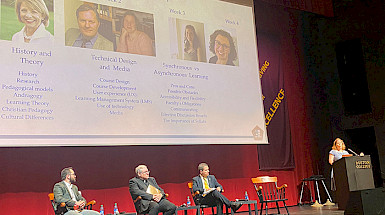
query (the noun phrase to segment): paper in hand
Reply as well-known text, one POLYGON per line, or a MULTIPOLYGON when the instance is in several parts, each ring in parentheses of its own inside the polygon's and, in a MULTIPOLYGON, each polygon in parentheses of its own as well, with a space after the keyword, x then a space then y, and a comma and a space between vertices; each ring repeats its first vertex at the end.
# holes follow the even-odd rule
POLYGON ((147 193, 152 194, 160 194, 161 193, 160 190, 151 185, 148 185, 148 187, 146 191, 147 193))
POLYGON ((209 190, 205 190, 203 194, 204 196, 213 191, 217 189, 215 188, 210 188, 209 190))

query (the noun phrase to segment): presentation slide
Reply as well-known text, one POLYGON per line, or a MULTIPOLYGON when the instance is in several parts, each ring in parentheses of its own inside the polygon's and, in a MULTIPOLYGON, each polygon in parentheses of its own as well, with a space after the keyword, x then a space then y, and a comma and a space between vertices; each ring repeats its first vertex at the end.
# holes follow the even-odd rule
POLYGON ((0 18, 0 147, 25 146, 72 146, 117 145, 232 144, 268 144, 260 81, 253 8, 217 0, 29 0, 2 0, 0 18))

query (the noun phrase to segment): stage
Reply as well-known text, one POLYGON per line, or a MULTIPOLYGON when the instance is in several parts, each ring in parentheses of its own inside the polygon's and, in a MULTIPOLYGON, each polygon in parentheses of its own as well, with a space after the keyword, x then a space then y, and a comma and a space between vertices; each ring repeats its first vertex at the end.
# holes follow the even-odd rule
MULTIPOLYGON (((313 207, 309 205, 305 205, 301 206, 292 206, 288 207, 290 215, 320 215, 318 214, 327 215, 343 215, 345 211, 341 210, 338 210, 338 206, 328 206, 318 207, 313 207)), ((277 211, 274 207, 273 209, 269 209, 268 212, 270 214, 275 213, 273 214, 277 214, 277 211)), ((246 211, 242 211, 238 213, 235 214, 238 215, 246 215, 250 214, 246 211)), ((286 214, 286 212, 284 208, 280 208, 281 215, 282 214, 286 214)), ((265 214, 265 211, 263 211, 263 215, 265 214)), ((258 211, 258 215, 259 215, 260 211, 258 211)), ((254 214, 254 210, 253 213, 251 214, 254 214)))

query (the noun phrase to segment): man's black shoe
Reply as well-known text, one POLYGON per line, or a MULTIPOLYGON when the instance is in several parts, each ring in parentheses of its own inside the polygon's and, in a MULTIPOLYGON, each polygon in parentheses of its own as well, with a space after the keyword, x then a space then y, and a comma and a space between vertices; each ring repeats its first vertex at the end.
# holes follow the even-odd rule
POLYGON ((240 202, 231 202, 231 208, 235 213, 242 205, 242 203, 240 202))

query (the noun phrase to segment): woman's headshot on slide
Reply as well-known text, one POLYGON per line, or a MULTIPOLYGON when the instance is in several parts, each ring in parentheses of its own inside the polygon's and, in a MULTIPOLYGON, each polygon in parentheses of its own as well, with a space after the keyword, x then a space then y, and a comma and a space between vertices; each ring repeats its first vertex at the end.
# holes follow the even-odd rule
POLYGON ((190 25, 186 25, 184 33, 184 60, 197 61, 202 61, 200 43, 198 37, 195 30, 194 26, 190 25))
POLYGON ((215 55, 209 59, 209 63, 217 64, 230 65, 235 66, 234 62, 237 58, 237 54, 232 36, 227 32, 223 30, 217 30, 212 34, 210 36, 210 40, 209 47, 210 51, 215 55))
POLYGON ((16 0, 15 5, 16 14, 18 18, 19 22, 23 23, 24 27, 20 31, 16 33, 12 36, 12 41, 23 43, 39 43, 37 44, 52 43, 53 41, 53 35, 45 29, 49 24, 49 13, 46 5, 43 0, 16 0))
POLYGON ((138 19, 134 13, 128 10, 123 17, 122 24, 121 33, 117 47, 117 52, 119 52, 135 54, 151 56, 155 56, 152 40, 145 32, 138 30, 140 23, 138 19))

